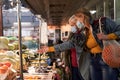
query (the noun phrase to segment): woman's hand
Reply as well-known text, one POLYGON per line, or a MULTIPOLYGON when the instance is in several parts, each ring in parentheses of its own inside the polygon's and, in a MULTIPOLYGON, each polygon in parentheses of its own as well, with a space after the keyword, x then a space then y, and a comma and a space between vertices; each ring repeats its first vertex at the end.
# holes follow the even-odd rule
POLYGON ((43 53, 48 52, 49 48, 48 46, 43 46, 36 52, 41 53, 43 53))
POLYGON ((99 40, 108 40, 108 36, 102 33, 98 33, 97 36, 99 40))

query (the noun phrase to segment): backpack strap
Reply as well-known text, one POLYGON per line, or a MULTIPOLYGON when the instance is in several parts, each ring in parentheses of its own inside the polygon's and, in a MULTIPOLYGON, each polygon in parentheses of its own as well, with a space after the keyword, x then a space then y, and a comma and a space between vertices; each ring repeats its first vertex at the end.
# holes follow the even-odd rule
POLYGON ((99 27, 100 33, 103 33, 102 28, 101 16, 99 19, 99 27))
POLYGON ((103 29, 104 29, 103 26, 105 26, 106 22, 105 24, 106 17, 101 17, 98 19, 93 21, 92 27, 93 25, 93 30, 97 33, 102 32, 99 30, 101 29, 102 31, 103 32, 104 32, 103 29), (101 25, 101 28, 100 27, 99 29, 99 25, 101 25), (101 22, 100 24, 98 23, 101 22), (100 21, 99 22, 99 20, 100 20, 100 21))
MULTIPOLYGON (((98 25, 99 21, 99 19, 93 21, 93 25, 98 25)), ((101 22, 102 22, 107 18, 105 17, 99 17, 101 18, 101 22)))

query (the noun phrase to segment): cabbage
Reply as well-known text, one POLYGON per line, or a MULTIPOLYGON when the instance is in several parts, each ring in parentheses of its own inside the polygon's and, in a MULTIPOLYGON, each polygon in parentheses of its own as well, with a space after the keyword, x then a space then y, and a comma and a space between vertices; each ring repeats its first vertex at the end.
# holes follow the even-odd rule
POLYGON ((14 50, 15 48, 16 47, 12 44, 8 44, 9 48, 9 50, 14 50))
POLYGON ((8 45, 9 41, 6 37, 0 37, 0 49, 8 49, 8 45))

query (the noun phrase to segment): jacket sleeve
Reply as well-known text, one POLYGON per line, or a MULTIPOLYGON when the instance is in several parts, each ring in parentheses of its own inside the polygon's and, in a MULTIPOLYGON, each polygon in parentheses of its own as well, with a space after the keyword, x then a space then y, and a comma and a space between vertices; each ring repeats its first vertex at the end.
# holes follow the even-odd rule
POLYGON ((54 46, 55 52, 61 52, 67 50, 68 50, 75 47, 73 42, 70 40, 68 41, 61 43, 63 44, 58 44, 54 46))
POLYGON ((112 20, 108 18, 106 18, 104 25, 105 23, 105 29, 108 35, 112 33, 113 34, 115 34, 119 39, 120 37, 120 25, 118 25, 112 20))

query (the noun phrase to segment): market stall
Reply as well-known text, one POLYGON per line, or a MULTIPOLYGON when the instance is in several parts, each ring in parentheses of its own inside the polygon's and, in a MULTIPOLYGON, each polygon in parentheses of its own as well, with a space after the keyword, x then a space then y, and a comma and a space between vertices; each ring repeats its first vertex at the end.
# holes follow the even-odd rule
MULTIPOLYGON (((54 73, 53 66, 48 66, 47 61, 49 57, 48 55, 44 53, 39 56, 39 53, 38 55, 37 50, 33 49, 28 49, 26 45, 22 44, 22 58, 23 64, 22 64, 23 69, 22 74, 23 72, 23 78, 26 80, 28 80, 28 78, 33 79, 35 78, 37 80, 48 80, 52 79, 53 76, 55 72, 54 73)), ((9 80, 9 79, 13 80, 18 78, 19 80, 20 76, 20 58, 19 54, 18 45, 19 44, 17 40, 19 39, 14 40, 9 37, 0 37, 0 59, 1 57, 0 62, 0 80, 9 80)))
POLYGON ((0 71, 0 80, 17 80, 15 79, 22 80, 54 80, 56 77, 57 71, 56 66, 57 65, 53 63, 53 65, 49 66, 48 62, 49 58, 48 54, 44 53, 45 54, 39 54, 37 51, 38 47, 39 49, 41 46, 42 45, 47 45, 48 41, 47 23, 41 18, 42 17, 36 16, 40 19, 39 32, 39 36, 38 34, 37 39, 40 41, 34 41, 32 37, 29 37, 29 41, 27 36, 27 38, 22 36, 21 31, 22 25, 21 27, 20 5, 20 0, 16 0, 17 6, 17 13, 18 31, 18 35, 17 37, 11 36, 6 36, 8 37, 2 36, 0 38, 0 71), (37 45, 35 45, 34 46, 34 42, 36 44, 37 42, 37 45), (32 50, 30 46, 34 47, 33 48, 32 50), (36 46, 37 46, 37 48, 36 50, 36 46), (28 44, 30 45, 27 45, 28 44))

